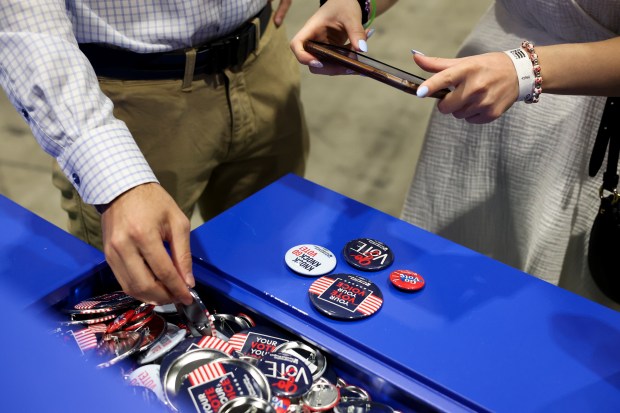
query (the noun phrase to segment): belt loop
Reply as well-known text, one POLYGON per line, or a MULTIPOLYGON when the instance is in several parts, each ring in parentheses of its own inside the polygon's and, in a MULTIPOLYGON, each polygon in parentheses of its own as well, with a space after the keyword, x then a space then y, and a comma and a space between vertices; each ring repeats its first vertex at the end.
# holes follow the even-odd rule
POLYGON ((197 52, 195 48, 191 48, 186 50, 186 60, 185 69, 182 87, 182 91, 186 92, 190 92, 192 89, 192 83, 195 69, 196 59, 197 52))
POLYGON ((254 50, 255 54, 258 51, 261 38, 263 33, 261 33, 261 22, 258 16, 252 20, 252 23, 255 27, 255 34, 256 32, 255 39, 255 45, 254 50))

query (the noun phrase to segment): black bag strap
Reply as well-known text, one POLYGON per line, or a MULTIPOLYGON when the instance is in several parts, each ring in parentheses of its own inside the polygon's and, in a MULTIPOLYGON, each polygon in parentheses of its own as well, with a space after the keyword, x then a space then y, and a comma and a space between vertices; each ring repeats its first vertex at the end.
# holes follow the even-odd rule
POLYGON ((607 168, 603 176, 603 185, 601 191, 605 190, 613 192, 617 189, 619 180, 618 169, 618 164, 620 153, 620 97, 608 97, 606 103, 589 163, 589 175, 592 177, 596 176, 603 162, 606 151, 609 145, 607 168))

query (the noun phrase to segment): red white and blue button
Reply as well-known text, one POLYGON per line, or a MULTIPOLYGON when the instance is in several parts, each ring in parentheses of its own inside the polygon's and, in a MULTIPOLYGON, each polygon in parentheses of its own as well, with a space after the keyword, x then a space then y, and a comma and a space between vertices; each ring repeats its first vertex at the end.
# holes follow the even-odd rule
POLYGON ((309 297, 314 307, 320 312, 330 317, 345 320, 353 320, 367 317, 377 312, 381 307, 383 303, 383 296, 378 286, 371 281, 363 277, 349 274, 335 274, 328 276, 324 276, 313 282, 308 291, 309 297))

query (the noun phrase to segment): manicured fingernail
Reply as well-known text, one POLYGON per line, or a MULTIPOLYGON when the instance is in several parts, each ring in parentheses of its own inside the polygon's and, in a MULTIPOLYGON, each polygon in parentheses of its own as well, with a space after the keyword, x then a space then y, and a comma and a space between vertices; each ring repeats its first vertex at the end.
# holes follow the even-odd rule
POLYGON ((313 60, 309 62, 309 66, 317 68, 323 68, 323 64, 319 61, 317 60, 313 60))
POLYGON ((359 40, 358 42, 358 46, 361 51, 363 52, 367 52, 368 50, 368 46, 365 40, 359 40))
POLYGON ((358 73, 350 69, 346 69, 345 72, 346 75, 352 75, 358 73))
POLYGON ((418 88, 416 92, 416 95, 421 98, 426 97, 429 91, 429 88, 426 86, 422 86, 418 88))
POLYGON ((367 35, 367 39, 370 39, 375 32, 375 30, 376 29, 372 28, 368 31, 367 35))
POLYGON ((417 55, 425 56, 425 54, 421 52, 414 49, 411 49, 411 53, 414 55, 419 54, 417 55))

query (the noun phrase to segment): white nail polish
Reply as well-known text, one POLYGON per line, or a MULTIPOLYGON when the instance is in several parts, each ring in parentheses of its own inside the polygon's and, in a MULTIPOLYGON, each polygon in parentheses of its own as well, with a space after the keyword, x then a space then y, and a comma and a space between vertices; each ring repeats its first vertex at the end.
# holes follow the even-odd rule
POLYGON ((421 52, 414 49, 411 49, 411 53, 414 55, 419 54, 417 55, 425 56, 425 54, 421 52))
POLYGON ((358 46, 361 51, 363 52, 367 52, 368 50, 368 46, 366 42, 367 41, 361 40, 358 41, 358 46))
POLYGON ((323 68, 323 64, 319 61, 317 60, 313 60, 309 62, 309 66, 316 68, 323 68))
POLYGON ((418 97, 423 98, 427 96, 429 89, 427 86, 422 86, 417 89, 416 94, 418 97))
POLYGON ((367 36, 367 40, 371 38, 374 34, 376 29, 372 28, 368 31, 367 36))

